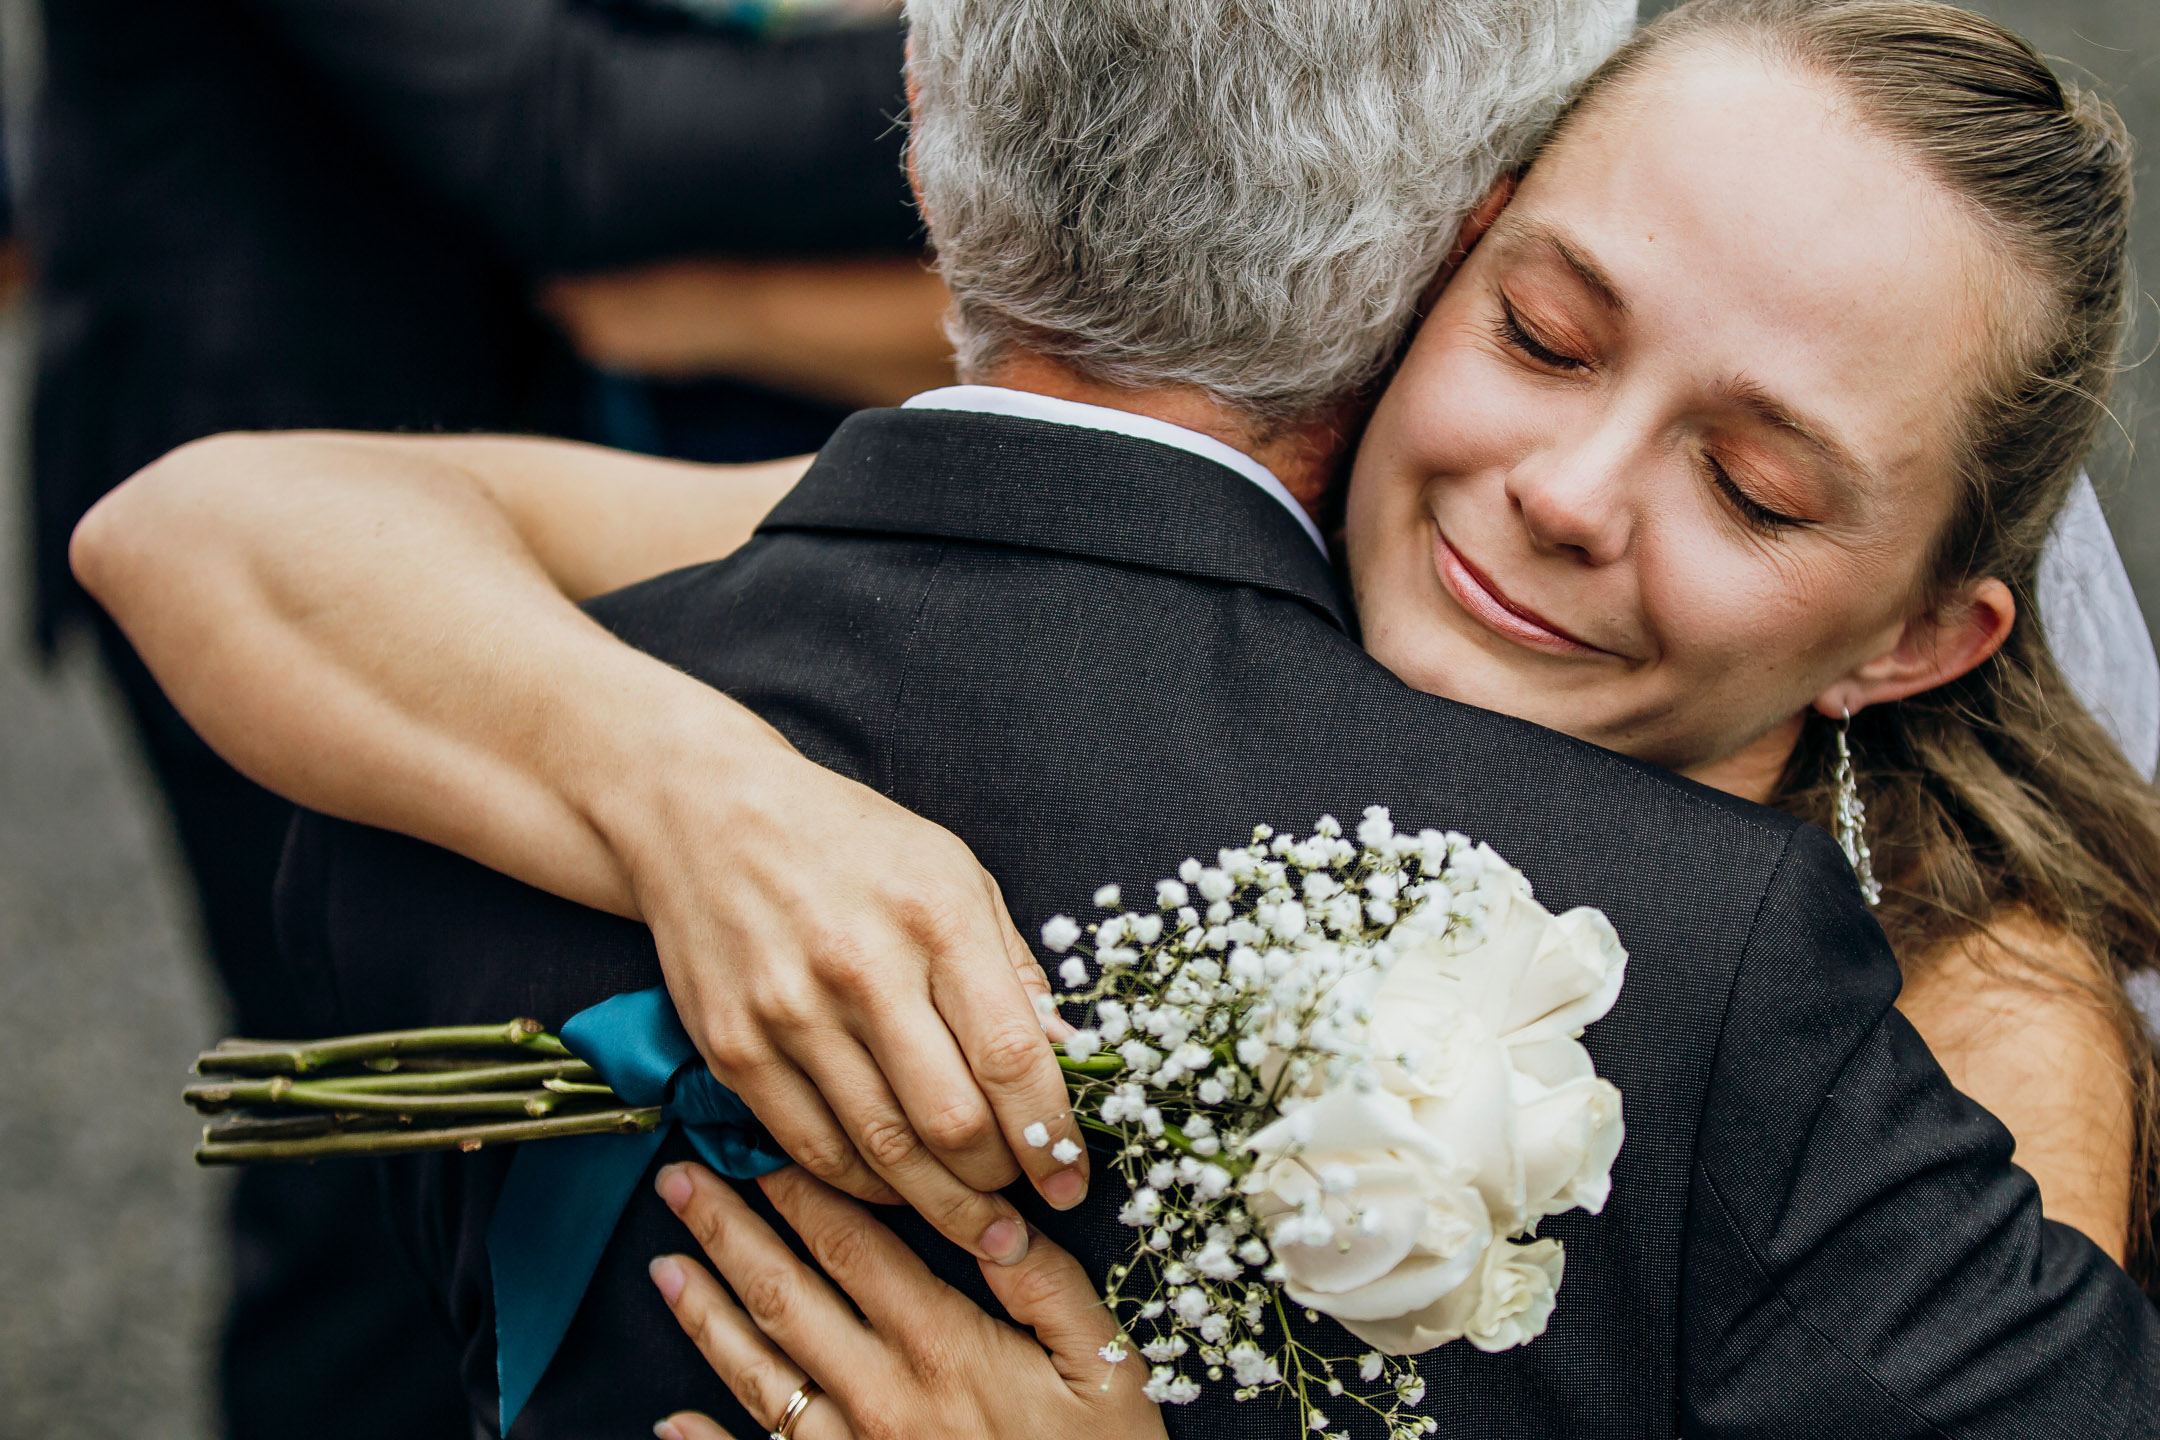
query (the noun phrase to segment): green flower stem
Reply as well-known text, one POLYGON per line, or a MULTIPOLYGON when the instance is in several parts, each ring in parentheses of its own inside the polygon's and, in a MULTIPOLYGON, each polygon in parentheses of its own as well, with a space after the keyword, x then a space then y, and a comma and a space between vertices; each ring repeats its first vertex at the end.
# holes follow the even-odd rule
POLYGON ((1102 1079, 1115 1078, 1126 1069, 1123 1059, 1114 1053, 1097 1054, 1084 1060, 1076 1060, 1062 1054, 1058 1056, 1059 1067, 1067 1075, 1091 1079, 1102 1079))
POLYGON ((223 1081, 188 1087, 183 1098, 200 1111, 213 1114, 231 1107, 288 1107, 352 1113, 453 1116, 468 1115, 523 1115, 535 1118, 549 1114, 563 1102, 560 1096, 545 1090, 434 1094, 364 1092, 278 1076, 260 1081, 223 1081))
POLYGON ((531 1057, 570 1058, 570 1051, 532 1019, 518 1019, 503 1025, 450 1027, 370 1034, 300 1042, 224 1041, 217 1049, 199 1056, 196 1067, 199 1074, 284 1075, 305 1074, 339 1064, 364 1063, 384 1069, 378 1062, 432 1052, 478 1052, 511 1050, 531 1057))
POLYGON ((307 1082, 316 1088, 351 1093, 389 1093, 411 1095, 475 1092, 503 1088, 527 1088, 538 1085, 554 1088, 549 1082, 587 1083, 597 1079, 597 1074, 584 1062, 572 1059, 505 1065, 462 1066, 439 1070, 407 1070, 384 1074, 324 1077, 307 1082))
POLYGON ((589 1112, 518 1122, 435 1129, 407 1129, 333 1133, 317 1137, 226 1142, 210 1131, 194 1154, 198 1164, 209 1165, 313 1160, 347 1157, 370 1157, 453 1149, 472 1153, 486 1146, 591 1134, 632 1134, 652 1131, 660 1124, 662 1111, 657 1107, 589 1112))

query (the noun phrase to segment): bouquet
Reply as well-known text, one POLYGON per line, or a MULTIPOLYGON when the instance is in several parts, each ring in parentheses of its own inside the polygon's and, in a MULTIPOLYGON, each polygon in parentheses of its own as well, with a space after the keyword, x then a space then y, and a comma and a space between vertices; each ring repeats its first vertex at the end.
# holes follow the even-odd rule
MULTIPOLYGON (((1146 909, 1125 909, 1117 885, 1095 892, 1096 923, 1055 915, 1041 929, 1064 989, 1055 998, 1085 1018, 1061 1058, 1079 1124, 1096 1135, 1130 1191, 1118 1218, 1134 1232, 1129 1256, 1108 1272, 1105 1300, 1120 1324, 1104 1360, 1148 1365, 1147 1394, 1161 1404, 1191 1403, 1209 1382, 1230 1384, 1237 1400, 1288 1394, 1310 1432, 1342 1433, 1329 1407, 1363 1406, 1401 1440, 1438 1428, 1416 1412, 1426 1387, 1410 1357, 1458 1340, 1492 1352, 1535 1340, 1553 1312, 1565 1265, 1561 1243, 1534 1233, 1545 1216, 1603 1208, 1623 1133, 1619 1091, 1597 1075, 1579 1036, 1617 1001, 1627 957, 1603 914, 1586 908, 1555 916, 1536 903, 1527 879, 1488 847, 1449 832, 1396 833, 1386 809, 1370 808, 1351 839, 1327 816, 1303 839, 1257 826, 1248 845, 1185 861, 1146 909), (1365 1348, 1333 1356, 1316 1349, 1292 1317, 1330 1317, 1365 1348)), ((197 1159, 210 1163, 461 1148, 574 1134, 650 1132, 664 1121, 662 1107, 629 1105, 536 1023, 519 1022, 275 1046, 229 1041, 198 1064, 222 1077, 188 1090, 198 1109, 243 1112, 208 1131, 197 1159)))

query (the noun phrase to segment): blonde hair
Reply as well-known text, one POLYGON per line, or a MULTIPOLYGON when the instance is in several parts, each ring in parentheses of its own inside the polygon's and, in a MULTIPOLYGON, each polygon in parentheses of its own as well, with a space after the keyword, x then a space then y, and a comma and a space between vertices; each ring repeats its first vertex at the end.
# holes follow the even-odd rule
MULTIPOLYGON (((2155 1291, 2155 1172, 2160 1163, 2160 1080, 2152 1037, 2121 984, 2126 974, 2160 968, 2160 799, 2071 691, 2042 638, 2037 605, 2039 555, 2105 416, 2130 304, 2131 142, 2118 116, 2101 97, 2062 82, 2027 43, 1994 21, 1930 0, 1693 0, 1645 29, 1592 76, 1554 130, 1560 134, 1585 104, 1684 45, 1731 44, 1822 78, 1844 91, 1862 122, 1903 147, 1979 220, 2032 292, 2023 324, 2005 331, 1998 364, 1962 417, 1958 504, 1927 566, 1925 604, 1943 605, 1974 579, 1995 576, 2014 592, 2019 617, 1999 652, 1960 680, 1854 717, 1850 732, 1883 901, 1877 914, 1908 971, 2019 916, 2057 928, 2106 961, 2099 978, 2020 959, 2020 981, 2079 994, 2112 1019, 2132 1066, 2139 1137, 2129 1252, 2131 1271, 2155 1291)), ((1772 802, 1827 829, 1834 817, 1834 728, 1814 716, 1772 802)))

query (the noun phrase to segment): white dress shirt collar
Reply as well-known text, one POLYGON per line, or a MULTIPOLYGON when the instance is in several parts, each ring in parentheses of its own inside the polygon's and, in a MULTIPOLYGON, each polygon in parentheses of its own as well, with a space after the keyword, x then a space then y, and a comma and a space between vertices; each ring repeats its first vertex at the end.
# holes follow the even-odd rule
POLYGON ((960 411, 995 414, 1116 433, 1173 447, 1215 462, 1241 474, 1279 502, 1292 515, 1323 554, 1327 554, 1326 542, 1313 519, 1272 472, 1248 455, 1206 434, 1148 416, 1007 387, 961 384, 925 392, 906 401, 903 408, 960 411))

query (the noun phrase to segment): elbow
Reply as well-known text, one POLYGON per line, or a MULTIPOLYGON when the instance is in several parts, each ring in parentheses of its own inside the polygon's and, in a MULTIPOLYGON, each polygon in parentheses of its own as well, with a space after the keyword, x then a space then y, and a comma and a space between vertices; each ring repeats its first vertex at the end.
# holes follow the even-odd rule
POLYGON ((197 551, 199 515, 214 507, 207 494, 221 474, 229 473, 231 452, 256 438, 242 435, 219 435, 185 444, 144 468, 98 501, 79 522, 70 539, 69 564, 78 583, 120 620, 129 600, 162 563, 197 551))

